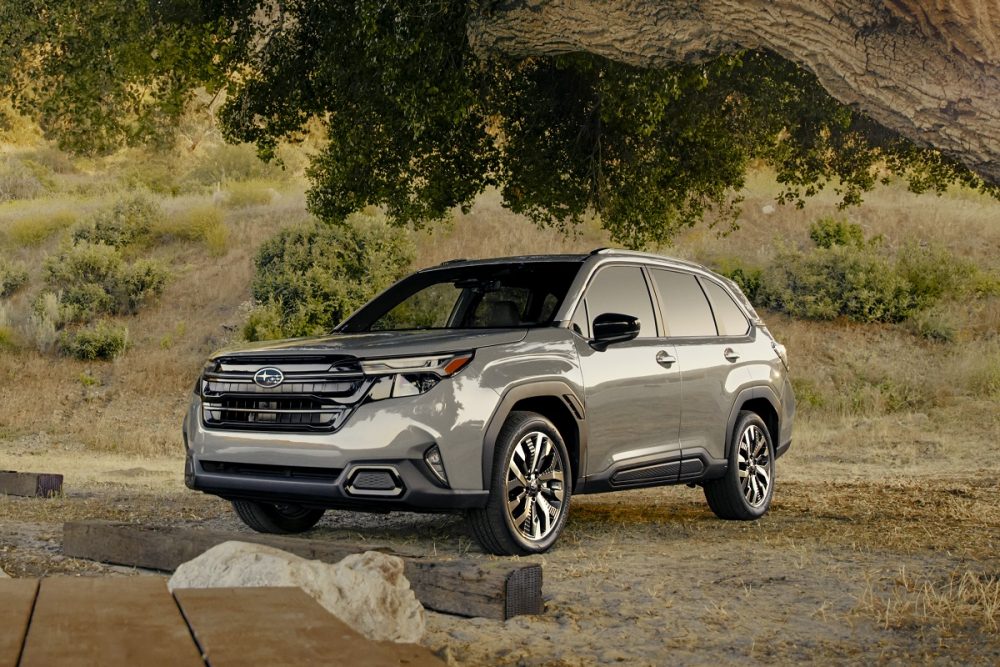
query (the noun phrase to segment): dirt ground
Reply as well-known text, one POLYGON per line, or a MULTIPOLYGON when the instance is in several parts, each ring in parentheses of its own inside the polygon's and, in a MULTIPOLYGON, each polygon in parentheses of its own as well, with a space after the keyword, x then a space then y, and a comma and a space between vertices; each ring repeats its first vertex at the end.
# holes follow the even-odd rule
MULTIPOLYGON (((780 461, 773 511, 756 523, 723 522, 712 517, 699 488, 676 487, 574 498, 567 531, 551 553, 529 559, 543 564, 546 613, 502 622, 429 613, 425 643, 455 665, 583 665, 620 662, 635 665, 823 662, 1000 664, 1000 465, 975 460, 977 447, 942 458, 932 430, 917 424, 896 424, 894 438, 877 436, 890 431, 888 424, 855 423, 804 429, 804 444, 780 461), (870 433, 866 460, 822 445, 838 434, 870 433), (923 439, 907 436, 908 429, 925 434, 923 439)), ((14 577, 64 573, 87 575, 149 574, 63 557, 60 550, 62 521, 87 518, 244 530, 224 501, 187 491, 180 481, 180 459, 137 459, 95 454, 36 435, 0 440, 0 468, 65 473, 65 497, 43 500, 0 496, 0 566, 14 577)), ((441 556, 485 559, 458 516, 399 514, 382 515, 330 512, 311 536, 376 542, 441 556)), ((995 414, 977 425, 982 442, 998 442, 995 414)))

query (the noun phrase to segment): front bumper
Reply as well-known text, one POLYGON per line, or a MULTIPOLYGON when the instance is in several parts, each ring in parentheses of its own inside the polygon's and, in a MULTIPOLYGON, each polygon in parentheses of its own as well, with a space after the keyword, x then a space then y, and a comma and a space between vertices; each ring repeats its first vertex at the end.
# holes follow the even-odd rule
POLYGON ((188 449, 185 466, 185 483, 190 488, 230 500, 240 499, 274 503, 285 503, 325 509, 345 509, 367 511, 384 511, 397 510, 427 512, 442 512, 485 507, 489 491, 449 489, 432 482, 424 461, 410 459, 358 461, 343 469, 285 468, 274 466, 245 467, 237 465, 221 465, 215 462, 201 461, 188 449), (390 471, 398 485, 392 490, 359 490, 352 485, 358 474, 367 471, 390 471))

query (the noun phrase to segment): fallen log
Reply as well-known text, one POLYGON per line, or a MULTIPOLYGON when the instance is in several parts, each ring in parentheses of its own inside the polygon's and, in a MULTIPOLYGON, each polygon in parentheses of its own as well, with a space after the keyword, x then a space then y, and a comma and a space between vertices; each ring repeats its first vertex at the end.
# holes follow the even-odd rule
POLYGON ((0 471, 0 495, 10 495, 32 497, 49 497, 62 494, 63 476, 59 474, 22 473, 13 471, 0 471))
POLYGON ((430 559, 410 554, 398 554, 385 547, 364 544, 251 533, 238 533, 185 528, 158 527, 98 521, 66 522, 63 534, 63 553, 68 556, 116 564, 171 572, 179 566, 221 543, 232 540, 268 545, 306 558, 328 562, 336 562, 351 554, 373 549, 400 556, 405 562, 405 573, 417 598, 428 609, 468 617, 483 617, 504 620, 519 615, 542 613, 542 570, 539 564, 510 562, 430 559))

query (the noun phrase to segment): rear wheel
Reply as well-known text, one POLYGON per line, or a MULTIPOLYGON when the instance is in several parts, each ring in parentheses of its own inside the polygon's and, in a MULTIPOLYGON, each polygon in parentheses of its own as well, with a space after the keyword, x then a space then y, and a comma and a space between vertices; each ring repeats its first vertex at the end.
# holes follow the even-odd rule
POLYGON ((284 534, 304 532, 314 527, 324 514, 324 510, 308 508, 292 504, 275 504, 244 500, 233 500, 232 504, 237 514, 246 525, 258 532, 284 534))
POLYGON ((760 416, 753 412, 743 411, 739 414, 730 446, 729 464, 725 477, 704 483, 704 492, 709 505, 717 517, 734 520, 755 520, 767 512, 773 495, 775 477, 774 446, 767 428, 760 416))
POLYGON ((541 415, 529 412, 513 412, 508 419, 497 438, 489 499, 486 508, 470 510, 469 520, 473 533, 484 550, 497 555, 522 555, 544 552, 552 546, 563 529, 569 514, 571 468, 565 445, 558 431, 550 421, 541 415))

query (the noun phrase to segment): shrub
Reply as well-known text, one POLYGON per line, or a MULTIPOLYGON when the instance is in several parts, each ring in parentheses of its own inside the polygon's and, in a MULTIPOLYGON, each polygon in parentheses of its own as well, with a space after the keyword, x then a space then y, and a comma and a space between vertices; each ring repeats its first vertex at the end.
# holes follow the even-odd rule
POLYGON ((255 260, 257 271, 252 287, 256 308, 251 312, 244 330, 245 337, 252 340, 320 334, 327 332, 354 310, 397 279, 405 272, 412 258, 413 245, 402 231, 389 225, 381 214, 351 214, 343 225, 331 225, 316 221, 285 230, 263 245, 255 260))
POLYGON ((59 232, 73 225, 78 218, 74 213, 67 211, 60 211, 51 214, 27 216, 11 222, 7 229, 7 238, 17 246, 39 246, 59 232))
POLYGON ((101 314, 132 314, 143 305, 159 296, 164 288, 168 274, 166 269, 158 263, 142 259, 130 265, 124 262, 119 251, 112 246, 84 241, 69 248, 45 263, 46 284, 58 295, 60 322, 86 322, 101 314))
POLYGON ((909 284, 911 296, 917 308, 925 308, 932 305, 945 295, 960 295, 972 292, 979 279, 979 269, 970 262, 958 258, 943 248, 918 245, 911 243, 904 246, 897 255, 896 271, 909 284))
POLYGON ((28 274, 23 265, 19 263, 10 262, 0 257, 0 298, 9 297, 27 283, 28 278, 28 274))
POLYGON ((864 234, 860 225, 843 220, 839 220, 832 218, 821 218, 810 225, 809 236, 818 248, 830 248, 836 246, 862 247, 865 243, 864 234))
POLYGON ((62 333, 59 338, 59 349, 64 354, 83 361, 104 360, 112 360, 124 354, 129 345, 127 327, 118 326, 102 321, 95 326, 62 333))
POLYGON ((259 159, 255 149, 251 144, 233 145, 223 144, 208 149, 197 165, 186 175, 184 180, 190 183, 204 186, 256 179, 276 180, 285 176, 282 169, 276 162, 266 163, 259 159))
POLYGON ((104 244, 118 248, 122 248, 147 239, 155 225, 159 222, 161 215, 159 204, 147 194, 139 192, 127 195, 119 200, 110 208, 97 213, 88 223, 76 230, 73 240, 104 244))
POLYGON ((870 248, 859 248, 847 246, 834 246, 829 248, 818 248, 809 253, 791 252, 781 253, 773 264, 762 273, 760 287, 757 294, 759 304, 764 307, 806 319, 832 319, 841 316, 860 322, 898 322, 905 319, 917 309, 908 282, 894 270, 893 263, 870 248))
POLYGON ((274 190, 269 183, 257 181, 230 183, 226 189, 225 205, 230 208, 244 208, 269 204, 273 200, 274 190))
POLYGON ((217 256, 225 254, 228 249, 229 231, 223 221, 223 213, 215 206, 208 205, 191 208, 169 217, 162 218, 154 228, 154 235, 163 241, 172 239, 196 242, 203 242, 212 254, 217 256))

